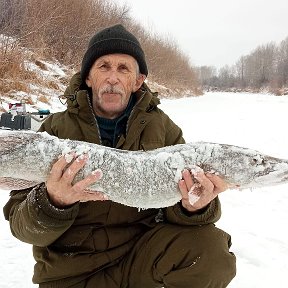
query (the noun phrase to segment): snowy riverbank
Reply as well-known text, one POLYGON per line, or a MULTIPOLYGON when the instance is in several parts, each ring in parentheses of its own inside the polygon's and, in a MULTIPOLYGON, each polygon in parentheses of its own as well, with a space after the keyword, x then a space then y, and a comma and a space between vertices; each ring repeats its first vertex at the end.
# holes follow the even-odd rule
MULTIPOLYGON (((270 155, 288 159, 288 134, 285 127, 288 122, 288 96, 280 97, 268 95, 254 94, 216 93, 206 93, 203 97, 184 98, 176 100, 162 100, 161 108, 182 128, 187 142, 198 141, 205 141, 232 144, 255 149, 270 155)), ((256 189, 252 191, 227 191, 220 195, 223 210, 222 217, 216 225, 232 235, 233 246, 231 250, 238 256, 238 274, 228 288, 253 288, 257 287, 266 288, 270 287, 285 288, 288 255, 288 233, 286 229, 286 219, 288 215, 288 184, 271 188, 256 189)), ((31 288, 37 286, 30 283, 33 272, 32 246, 20 242, 10 234, 8 222, 4 221, 2 213, 0 213, 0 225, 1 229, 0 238, 0 286, 4 288, 31 288)), ((0 206, 3 207, 8 199, 8 191, 0 191, 0 206)))

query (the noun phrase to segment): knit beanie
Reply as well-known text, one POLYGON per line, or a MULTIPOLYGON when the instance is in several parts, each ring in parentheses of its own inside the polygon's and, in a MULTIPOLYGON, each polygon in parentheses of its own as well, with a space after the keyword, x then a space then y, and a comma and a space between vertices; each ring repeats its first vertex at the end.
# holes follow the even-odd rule
POLYGON ((94 35, 91 39, 89 43, 88 48, 84 56, 82 61, 81 74, 82 81, 85 82, 91 68, 95 61, 102 56, 116 53, 127 54, 135 58, 138 63, 140 72, 141 74, 145 74, 147 77, 148 71, 144 53, 137 38, 131 33, 126 30, 122 25, 118 24, 104 29, 94 35))

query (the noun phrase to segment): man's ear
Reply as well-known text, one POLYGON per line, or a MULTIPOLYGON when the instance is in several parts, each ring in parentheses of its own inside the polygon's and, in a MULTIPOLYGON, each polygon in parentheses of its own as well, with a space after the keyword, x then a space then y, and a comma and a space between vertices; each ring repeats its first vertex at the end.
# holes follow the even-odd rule
POLYGON ((141 86, 145 80, 146 79, 146 75, 142 74, 139 74, 135 82, 135 83, 134 87, 133 92, 136 92, 141 86))
POLYGON ((88 76, 86 78, 85 82, 87 86, 91 88, 92 84, 91 86, 91 81, 89 75, 90 77, 89 73, 88 76))

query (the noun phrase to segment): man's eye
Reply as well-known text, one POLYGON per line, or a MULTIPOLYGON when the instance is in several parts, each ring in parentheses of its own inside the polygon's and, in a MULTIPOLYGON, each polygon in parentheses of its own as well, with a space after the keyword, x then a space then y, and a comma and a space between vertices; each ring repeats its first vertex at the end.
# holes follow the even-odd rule
POLYGON ((124 65, 120 65, 122 66, 119 66, 118 70, 119 68, 119 71, 124 72, 129 71, 128 67, 124 65))
POLYGON ((105 64, 103 64, 98 67, 102 70, 106 70, 109 69, 109 65, 105 64))

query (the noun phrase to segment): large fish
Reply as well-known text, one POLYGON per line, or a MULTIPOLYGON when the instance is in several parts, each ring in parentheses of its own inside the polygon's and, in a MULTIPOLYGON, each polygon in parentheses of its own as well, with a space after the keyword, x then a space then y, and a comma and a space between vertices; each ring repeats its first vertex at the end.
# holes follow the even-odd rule
POLYGON ((288 182, 288 160, 275 158, 250 149, 230 145, 200 142, 176 145, 157 149, 150 151, 124 151, 84 142, 58 138, 45 133, 25 132, 1 130, 0 135, 0 189, 20 189, 29 187, 45 181, 53 164, 59 157, 73 151, 77 154, 85 153, 89 154, 89 161, 76 177, 76 182, 97 169, 101 169, 103 176, 99 181, 91 186, 91 190, 101 191, 107 195, 110 200, 130 206, 141 208, 158 208, 174 205, 182 198, 177 184, 181 176, 181 172, 184 168, 191 169, 199 167, 208 172, 216 173, 225 179, 231 187, 237 187, 241 189, 276 185, 288 182))

